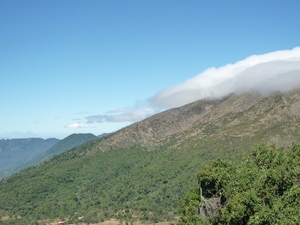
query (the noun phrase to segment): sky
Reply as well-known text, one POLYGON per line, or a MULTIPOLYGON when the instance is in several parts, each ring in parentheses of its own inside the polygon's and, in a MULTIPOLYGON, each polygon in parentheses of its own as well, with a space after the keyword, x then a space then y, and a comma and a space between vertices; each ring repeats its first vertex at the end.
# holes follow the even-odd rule
POLYGON ((181 106, 193 101, 209 97, 220 97, 229 93, 256 90, 264 92, 289 90, 300 85, 300 0, 255 0, 249 1, 227 0, 123 0, 87 0, 83 1, 65 0, 38 1, 2 0, 0 4, 0 106, 0 138, 6 138, 32 136, 47 138, 52 137, 63 138, 73 133, 92 133, 96 135, 112 132, 167 109, 181 106))

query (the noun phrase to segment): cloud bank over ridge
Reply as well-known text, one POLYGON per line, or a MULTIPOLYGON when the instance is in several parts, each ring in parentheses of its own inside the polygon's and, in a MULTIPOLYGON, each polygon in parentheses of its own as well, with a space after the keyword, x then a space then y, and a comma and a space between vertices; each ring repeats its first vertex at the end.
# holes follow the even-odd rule
POLYGON ((109 111, 104 114, 85 116, 86 123, 76 123, 68 125, 71 128, 84 128, 93 123, 114 122, 137 122, 142 120, 165 109, 181 106, 200 99, 209 98, 218 98, 233 93, 241 93, 249 91, 257 91, 266 94, 276 91, 280 91, 284 92, 300 86, 300 46, 290 50, 283 50, 260 55, 253 55, 243 60, 217 68, 213 67, 206 70, 196 76, 189 79, 182 83, 161 91, 146 101, 142 104, 137 104, 133 107, 127 107, 109 111))
POLYGON ((121 108, 119 109, 106 112, 106 114, 97 115, 93 115, 86 117, 87 121, 87 123, 92 123, 113 122, 136 122, 144 119, 156 113, 157 112, 153 109, 148 107, 142 106, 137 106, 134 108, 121 108))
POLYGON ((291 50, 283 50, 260 55, 253 55, 243 60, 217 68, 213 67, 206 70, 194 77, 189 79, 182 83, 161 91, 148 100, 157 107, 167 108, 177 107, 191 102, 205 98, 212 98, 221 97, 233 93, 240 93, 250 91, 258 91, 264 94, 276 91, 287 91, 300 86, 300 47, 297 47, 291 50))

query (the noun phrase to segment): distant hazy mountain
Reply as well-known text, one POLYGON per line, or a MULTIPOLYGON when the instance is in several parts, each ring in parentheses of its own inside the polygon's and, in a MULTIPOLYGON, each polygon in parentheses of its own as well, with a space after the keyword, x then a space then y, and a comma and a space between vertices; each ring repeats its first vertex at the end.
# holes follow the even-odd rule
POLYGON ((25 138, 21 139, 0 139, 0 170, 5 169, 22 164, 34 158, 38 155, 44 152, 56 144, 60 140, 53 138, 48 139, 36 138, 25 138))
POLYGON ((51 157, 52 156, 57 155, 61 153, 71 149, 71 148, 76 147, 89 141, 95 140, 99 138, 93 134, 89 133, 85 133, 87 134, 72 134, 61 140, 57 143, 51 148, 38 156, 29 162, 33 165, 45 160, 51 157))
POLYGON ((59 154, 68 150, 74 147, 75 147, 92 140, 98 139, 99 137, 89 133, 85 134, 73 134, 57 142, 56 143, 56 144, 49 148, 45 151, 33 158, 15 166, 11 167, 10 167, 4 171, 0 171, 0 179, 8 176, 14 173, 16 173, 26 168, 37 164, 51 157, 51 156, 59 154))

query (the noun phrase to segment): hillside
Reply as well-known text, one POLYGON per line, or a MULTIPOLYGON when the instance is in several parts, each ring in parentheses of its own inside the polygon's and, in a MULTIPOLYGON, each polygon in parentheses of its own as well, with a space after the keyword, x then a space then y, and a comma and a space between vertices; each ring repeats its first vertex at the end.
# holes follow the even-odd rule
MULTIPOLYGON (((208 99, 199 101, 160 113, 142 121, 122 129, 104 138, 87 143, 57 156, 34 167, 27 169, 0 182, 0 203, 0 215, 7 215, 10 219, 19 216, 22 222, 27 221, 27 225, 31 221, 63 218, 73 222, 79 221, 78 216, 84 216, 84 222, 94 222, 113 217, 121 218, 125 221, 133 221, 139 219, 155 221, 172 220, 177 214, 178 200, 185 194, 187 190, 195 185, 195 177, 200 165, 209 160, 217 158, 229 159, 234 162, 238 162, 257 144, 261 142, 278 146, 290 146, 292 142, 299 142, 299 133, 300 117, 299 113, 300 101, 300 90, 296 90, 286 93, 277 93, 267 96, 263 96, 257 93, 249 93, 238 95, 231 95, 219 100, 208 99)), ((6 220, 7 223, 16 220, 6 220)))
POLYGON ((299 97, 300 97, 299 90, 286 94, 276 93, 270 96, 265 97, 257 93, 248 93, 240 95, 234 95, 218 100, 201 100, 176 109, 172 109, 162 113, 153 116, 146 120, 121 130, 114 135, 110 137, 109 141, 99 144, 98 149, 102 151, 109 149, 113 146, 128 146, 137 145, 148 148, 169 140, 171 137, 176 139, 176 146, 186 145, 185 140, 189 143, 195 139, 210 140, 210 138, 233 139, 254 138, 259 133, 264 136, 263 140, 268 142, 271 141, 281 145, 292 141, 293 134, 298 131, 296 126, 286 126, 284 125, 297 123, 300 117, 298 113, 300 108, 299 97), (264 130, 268 131, 268 133, 260 132, 264 130))
POLYGON ((92 134, 72 134, 67 137, 59 141, 53 146, 49 149, 47 151, 43 152, 30 160, 20 165, 8 168, 8 169, 0 171, 0 179, 1 179, 10 175, 18 172, 26 168, 37 164, 53 156, 61 153, 71 149, 72 148, 80 145, 89 141, 98 139, 98 137, 92 134))
POLYGON ((28 161, 32 159, 38 155, 46 151, 57 143, 60 140, 53 138, 48 139, 36 138, 26 138, 22 139, 0 139, 0 170, 19 165, 28 161))

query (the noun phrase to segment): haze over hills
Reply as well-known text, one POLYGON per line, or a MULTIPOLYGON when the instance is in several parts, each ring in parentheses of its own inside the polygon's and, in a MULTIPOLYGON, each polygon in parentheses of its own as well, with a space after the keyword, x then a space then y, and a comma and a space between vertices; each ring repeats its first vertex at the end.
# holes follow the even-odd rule
POLYGON ((24 138, 22 139, 10 139, 6 140, 2 139, 0 141, 0 170, 19 165, 28 161, 32 159, 38 155, 44 152, 56 144, 59 140, 54 138, 47 139, 45 140, 41 138, 24 138))
POLYGON ((238 162, 257 144, 263 142, 280 146, 290 146, 292 142, 299 142, 300 108, 300 89, 284 93, 278 92, 265 96, 256 92, 252 92, 240 94, 232 94, 220 99, 209 99, 201 100, 157 114, 147 119, 124 128, 104 138, 84 144, 71 150, 58 155, 34 167, 29 168, 0 182, 0 203, 0 215, 8 215, 10 219, 20 215, 19 223, 40 220, 64 218, 72 222, 78 222, 78 214, 84 217, 85 222, 95 222, 114 217, 129 221, 140 219, 153 221, 172 220, 177 213, 177 207, 178 199, 184 195, 187 190, 195 185, 195 175, 202 163, 210 159, 219 158, 229 159, 234 162, 238 162))
MULTIPOLYGON (((80 145, 89 141, 98 139, 100 137, 89 133, 87 134, 72 134, 67 137, 63 139, 58 141, 56 144, 45 151, 40 153, 40 154, 30 160, 14 166, 12 167, 7 168, 4 170, 0 170, 0 179, 1 179, 28 167, 35 165, 53 156, 61 153, 71 149, 72 148, 80 145)), ((102 134, 104 135, 99 135, 102 137, 106 136, 108 134, 102 134)), ((16 156, 11 156, 14 157, 18 157, 16 156)))
POLYGON ((30 162, 31 165, 33 165, 45 160, 55 155, 59 154, 72 148, 80 145, 89 141, 98 139, 98 137, 93 134, 87 133, 89 134, 72 134, 60 141, 55 145, 51 148, 45 152, 39 155, 30 162))

